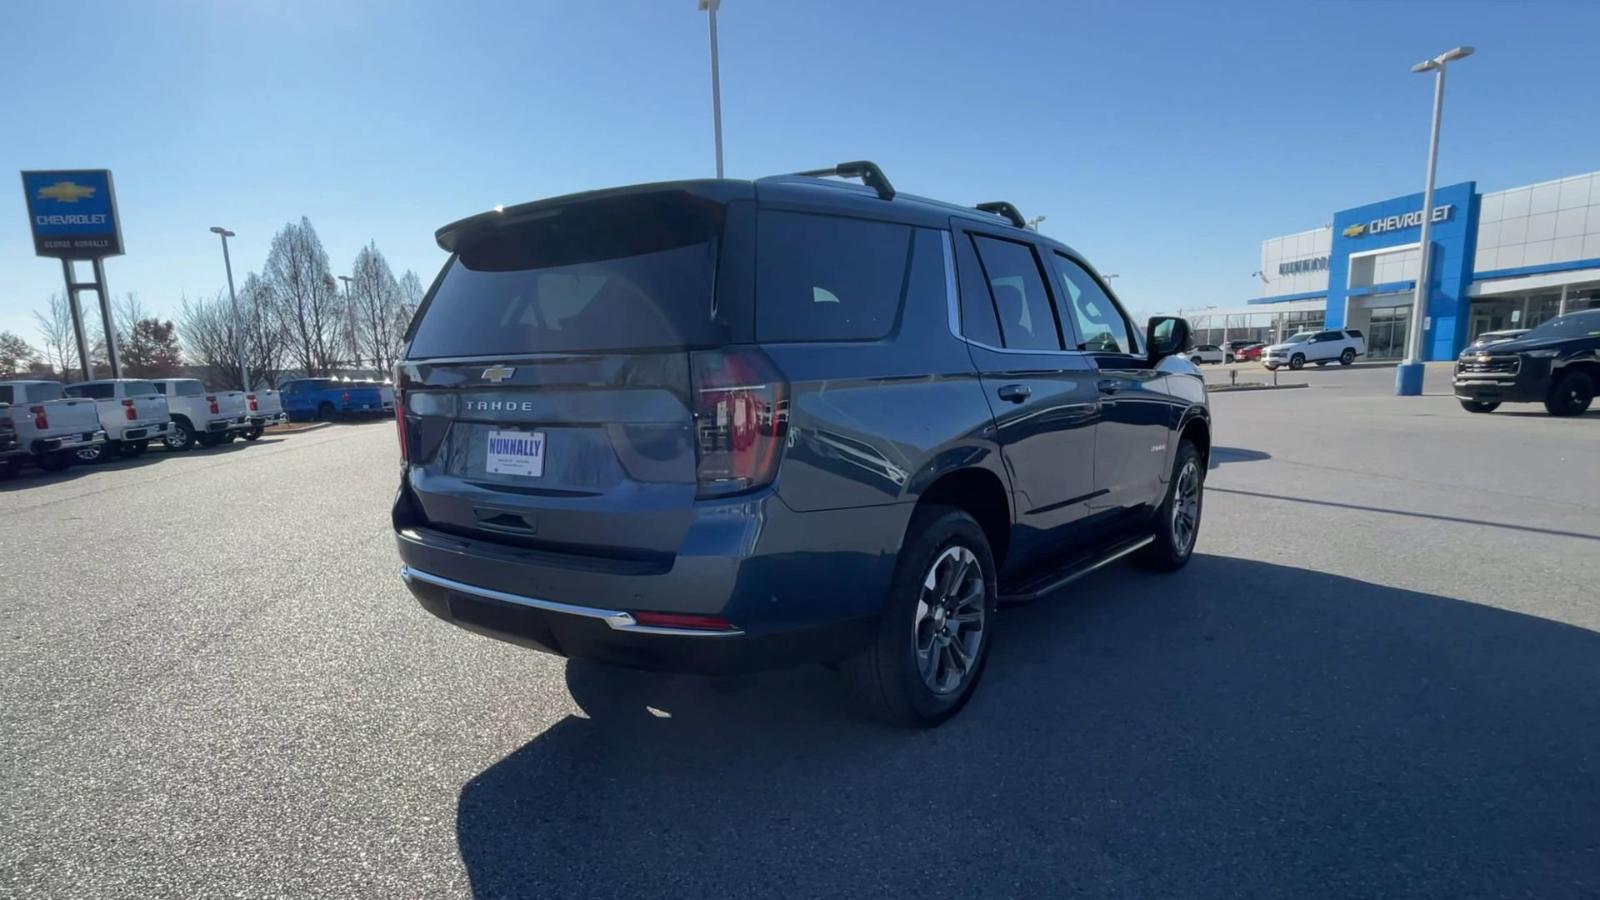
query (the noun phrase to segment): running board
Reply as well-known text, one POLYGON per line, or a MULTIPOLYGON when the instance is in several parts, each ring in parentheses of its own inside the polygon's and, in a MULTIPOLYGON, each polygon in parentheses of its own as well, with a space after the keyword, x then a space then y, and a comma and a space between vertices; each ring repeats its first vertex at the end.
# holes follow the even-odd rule
POLYGON ((1088 558, 1060 572, 1053 573, 1022 586, 1015 592, 1001 594, 998 599, 1001 605, 1013 605, 1032 602, 1133 553, 1153 543, 1155 536, 1147 534, 1114 545, 1099 555, 1088 558))

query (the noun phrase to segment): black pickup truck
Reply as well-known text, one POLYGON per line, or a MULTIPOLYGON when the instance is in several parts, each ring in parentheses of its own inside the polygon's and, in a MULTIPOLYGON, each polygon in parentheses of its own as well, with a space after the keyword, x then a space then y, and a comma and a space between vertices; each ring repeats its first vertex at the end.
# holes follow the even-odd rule
POLYGON ((1460 354, 1455 368, 1454 393, 1464 409, 1476 413, 1492 412, 1503 402, 1542 402, 1552 416, 1578 416, 1589 408, 1600 385, 1600 308, 1567 314, 1547 321, 1514 340, 1472 344, 1460 354))

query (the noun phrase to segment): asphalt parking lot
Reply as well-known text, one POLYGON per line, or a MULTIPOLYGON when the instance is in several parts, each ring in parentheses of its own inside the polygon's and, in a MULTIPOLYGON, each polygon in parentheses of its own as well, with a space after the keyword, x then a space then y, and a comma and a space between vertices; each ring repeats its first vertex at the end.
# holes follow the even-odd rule
POLYGON ((1600 894, 1600 468, 1600 413, 1559 421, 1530 406, 1471 416, 1450 399, 1444 371, 1430 370, 1428 397, 1392 398, 1392 368, 1294 372, 1306 389, 1216 395, 1216 454, 1196 559, 1167 578, 1114 565, 1044 602, 1003 613, 987 679, 964 714, 934 732, 893 731, 857 715, 832 673, 814 668, 726 682, 611 672, 487 641, 428 618, 399 585, 387 517, 397 467, 392 425, 335 426, 215 452, 174 455, 0 484, 0 785, 0 895, 19 897, 786 897, 852 896, 937 897, 1576 897, 1600 894))

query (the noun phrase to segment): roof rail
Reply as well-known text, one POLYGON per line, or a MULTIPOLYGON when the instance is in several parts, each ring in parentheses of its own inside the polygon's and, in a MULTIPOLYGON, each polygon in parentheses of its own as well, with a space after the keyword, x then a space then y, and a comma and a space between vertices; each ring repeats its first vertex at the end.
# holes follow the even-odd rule
POLYGON ((878 165, 868 160, 860 160, 840 163, 830 168, 798 172, 793 174, 801 176, 822 177, 860 178, 865 185, 874 189, 879 197, 884 200, 891 200, 895 195, 895 190, 878 165))
POLYGON ((1011 203, 1007 201, 991 201, 977 204, 975 208, 979 210, 999 215, 1018 228, 1026 228, 1026 222, 1018 209, 1011 203))

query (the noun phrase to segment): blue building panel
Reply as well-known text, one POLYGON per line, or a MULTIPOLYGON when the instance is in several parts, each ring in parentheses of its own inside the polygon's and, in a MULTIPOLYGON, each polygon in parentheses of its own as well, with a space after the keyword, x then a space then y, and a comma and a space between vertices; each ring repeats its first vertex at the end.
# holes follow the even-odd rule
MULTIPOLYGON (((1469 321, 1467 289, 1472 279, 1478 209, 1475 182, 1464 182, 1435 189, 1433 220, 1430 236, 1431 268, 1426 309, 1432 325, 1424 336, 1424 353, 1429 360, 1452 360, 1465 341, 1469 321)), ((1333 220, 1325 323, 1328 328, 1344 327, 1352 297, 1376 292, 1372 287, 1349 289, 1350 255, 1415 243, 1420 236, 1422 193, 1416 193, 1338 212, 1333 220)))

